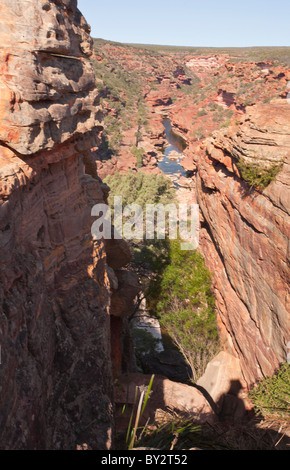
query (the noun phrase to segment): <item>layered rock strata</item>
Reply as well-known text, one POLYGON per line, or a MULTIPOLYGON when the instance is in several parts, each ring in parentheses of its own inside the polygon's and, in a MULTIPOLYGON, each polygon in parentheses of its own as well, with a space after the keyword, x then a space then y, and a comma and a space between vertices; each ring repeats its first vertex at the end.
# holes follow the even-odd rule
POLYGON ((286 360, 286 346, 290 336, 289 296, 290 274, 289 268, 290 198, 289 186, 290 138, 289 104, 284 99, 270 104, 262 104, 251 107, 239 124, 217 133, 196 151, 195 163, 197 167, 196 186, 197 197, 202 217, 202 227, 200 235, 200 247, 213 274, 213 286, 216 298, 219 324, 226 348, 239 359, 245 383, 249 385, 272 373, 286 360), (253 190, 241 177, 237 166, 240 161, 256 165, 260 168, 269 168, 274 164, 282 164, 281 170, 274 180, 262 191, 253 190))
POLYGON ((91 44, 90 31, 74 0, 43 2, 30 0, 24 2, 2 1, 0 8, 1 19, 0 140, 0 242, 1 251, 0 272, 0 336, 1 354, 0 377, 0 445, 2 449, 73 449, 85 443, 92 449, 105 449, 111 446, 114 421, 113 416, 113 378, 111 360, 110 302, 112 290, 116 294, 119 288, 113 268, 120 269, 128 260, 128 253, 120 241, 106 247, 103 240, 93 240, 91 233, 92 222, 91 209, 94 204, 105 201, 108 188, 99 180, 90 150, 98 145, 98 135, 102 126, 98 92, 95 87, 95 77, 90 65, 91 44))

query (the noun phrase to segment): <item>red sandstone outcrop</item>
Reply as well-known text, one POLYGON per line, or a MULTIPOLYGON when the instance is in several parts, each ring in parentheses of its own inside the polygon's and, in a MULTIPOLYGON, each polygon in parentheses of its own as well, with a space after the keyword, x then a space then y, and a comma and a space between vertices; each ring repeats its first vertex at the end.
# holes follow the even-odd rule
POLYGON ((247 387, 244 381, 239 359, 225 351, 221 351, 208 363, 204 375, 196 382, 202 391, 206 390, 215 404, 215 411, 224 421, 228 419, 239 423, 246 419, 247 412, 252 406, 249 402, 245 391, 247 387))
MULTIPOLYGON (((41 2, 34 0, 19 2, 3 0, 0 7, 1 18, 0 139, 0 240, 1 254, 0 277, 0 334, 1 356, 0 375, 1 449, 71 449, 84 444, 93 449, 110 448, 113 428, 113 379, 122 369, 122 337, 125 326, 122 319, 130 313, 138 287, 135 277, 122 268, 131 258, 124 241, 93 241, 91 235, 91 206, 106 200, 108 189, 98 177, 120 168, 125 171, 136 163, 126 152, 132 144, 128 138, 120 158, 106 162, 95 162, 102 116, 94 74, 88 59, 92 52, 88 25, 76 7, 76 0, 41 2)), ((229 72, 248 83, 261 80, 258 65, 265 77, 259 99, 269 99, 274 94, 284 97, 289 71, 271 64, 231 64, 226 57, 185 58, 184 62, 204 81, 213 74, 220 83, 218 88, 190 107, 179 89, 190 81, 174 57, 152 57, 146 63, 134 49, 109 45, 104 48, 128 68, 144 74, 144 84, 159 83, 159 90, 144 92, 150 109, 151 135, 145 137, 146 163, 145 171, 152 171, 155 165, 154 147, 162 146, 162 113, 172 102, 172 93, 181 100, 169 108, 174 127, 188 139, 187 169, 197 171, 196 182, 197 196, 202 218, 200 245, 207 263, 214 275, 213 286, 217 301, 218 320, 225 347, 238 359, 244 381, 249 384, 272 372, 286 357, 286 345, 289 340, 289 269, 287 263, 287 247, 289 232, 289 107, 286 101, 250 107, 239 125, 218 133, 203 146, 203 137, 189 134, 202 124, 206 136, 218 126, 202 112, 211 100, 244 112, 244 98, 254 100, 254 91, 237 100, 237 91, 228 76, 229 72), (263 193, 251 191, 240 178, 236 163, 240 159, 262 165, 284 162, 282 171, 263 193), (197 113, 202 113, 194 123, 197 113)), ((177 392, 176 406, 184 410, 190 404, 196 413, 209 408, 200 393, 162 379, 158 383, 158 405, 172 406, 172 396, 177 392)), ((145 381, 142 375, 136 379, 139 386, 145 381)), ((105 56, 97 54, 96 60, 101 62, 105 56)))
MULTIPOLYGON (((218 64, 215 74, 219 81, 217 85, 221 95, 215 94, 210 90, 201 103, 195 104, 182 95, 171 107, 169 112, 172 125, 187 138, 188 147, 185 151, 184 167, 196 174, 196 194, 201 210, 200 248, 214 277, 213 288, 217 301, 218 321, 225 348, 239 359, 243 377, 243 384, 252 384, 266 375, 271 375, 286 358, 286 346, 290 336, 289 299, 289 262, 287 253, 289 241, 289 159, 290 137, 289 105, 285 99, 289 70, 269 64, 267 72, 258 63, 242 64, 218 64), (240 161, 247 165, 257 165, 262 169, 282 164, 282 170, 265 190, 251 190, 242 178, 236 164, 240 161), (221 126, 212 120, 211 107, 219 102, 226 109, 230 106, 234 113, 222 130, 214 130, 221 126), (251 106, 244 106, 247 100, 251 101, 251 106), (228 71, 233 74, 232 81, 228 76, 228 71), (243 79, 243 87, 237 80, 243 79), (258 84, 252 87, 251 81, 258 84), (212 133, 212 138, 205 140, 212 133)), ((201 78, 205 78, 207 73, 204 68, 201 78)), ((199 65, 197 60, 192 70, 199 65)))
POLYGON ((76 1, 52 2, 40 2, 31 0, 27 2, 2 2, 0 11, 2 20, 0 32, 1 36, 1 119, 0 140, 22 155, 31 155, 43 149, 52 149, 57 144, 67 141, 72 135, 81 134, 97 125, 98 121, 98 92, 95 88, 93 71, 87 58, 90 54, 91 39, 89 33, 89 27, 76 7, 76 1))
POLYGON ((227 59, 227 56, 196 56, 192 57, 187 55, 183 60, 187 67, 193 71, 198 77, 203 78, 210 73, 216 73, 222 65, 224 65, 227 59))
MULTIPOLYGON (((88 59, 91 53, 91 40, 88 26, 73 0, 42 2, 31 0, 26 2, 2 1, 0 9, 1 16, 0 141, 0 241, 1 253, 0 276, 0 336, 1 354, 0 377, 1 449, 73 449, 85 442, 91 449, 105 449, 111 446, 114 425, 113 410, 113 381, 111 359, 110 303, 112 290, 118 293, 119 286, 112 268, 118 269, 129 261, 130 256, 120 240, 105 246, 103 240, 93 240, 91 233, 92 222, 91 209, 93 205, 106 200, 108 189, 98 178, 91 149, 98 145, 98 135, 102 126, 98 92, 95 88, 95 77, 88 59)), ((127 291, 128 303, 133 300, 127 291)))
POLYGON ((155 91, 155 90, 150 91, 146 97, 146 101, 150 106, 155 107, 163 106, 167 106, 172 104, 172 100, 169 92, 167 86, 162 94, 162 91, 160 94, 160 90, 155 91))
POLYGON ((218 320, 227 348, 239 358, 243 375, 248 385, 267 375, 271 375, 286 358, 286 345, 290 337, 289 296, 289 264, 288 255, 290 226, 289 209, 289 174, 290 138, 289 105, 284 101, 273 104, 263 104, 251 107, 240 125, 218 133, 208 141, 207 146, 196 159, 197 169, 196 185, 197 199, 201 210, 203 227, 200 234, 200 246, 209 267, 214 276, 213 286, 217 301, 218 320), (282 169, 276 178, 263 192, 251 191, 246 183, 237 176, 236 162, 240 160, 255 163, 262 167, 284 162, 282 169))

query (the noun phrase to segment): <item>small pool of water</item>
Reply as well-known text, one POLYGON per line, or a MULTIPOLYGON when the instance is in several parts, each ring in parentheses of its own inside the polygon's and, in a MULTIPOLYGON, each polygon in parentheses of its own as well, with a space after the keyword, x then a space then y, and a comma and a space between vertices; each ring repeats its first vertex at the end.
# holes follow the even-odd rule
POLYGON ((182 176, 187 176, 186 170, 182 167, 181 163, 183 156, 183 152, 186 146, 184 141, 179 137, 172 132, 172 128, 170 120, 166 117, 163 121, 166 137, 168 144, 165 149, 163 158, 159 161, 158 166, 161 169, 163 173, 171 178, 175 187, 178 187, 178 179, 182 176))

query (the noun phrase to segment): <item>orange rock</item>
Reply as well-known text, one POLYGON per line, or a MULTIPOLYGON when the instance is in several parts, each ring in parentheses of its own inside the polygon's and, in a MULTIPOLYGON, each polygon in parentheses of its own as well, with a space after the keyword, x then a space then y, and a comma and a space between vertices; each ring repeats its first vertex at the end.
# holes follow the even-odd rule
MULTIPOLYGON (((149 418, 151 423, 157 423, 159 418, 164 419, 167 411, 169 417, 172 410, 178 415, 196 420, 201 423, 206 422, 213 424, 216 420, 216 416, 213 411, 207 400, 197 388, 184 384, 172 381, 160 375, 154 375, 150 396, 143 414, 141 424, 145 424, 149 418)), ((136 373, 120 376, 116 382, 115 391, 115 401, 120 410, 126 404, 125 415, 117 414, 117 429, 121 430, 128 425, 128 416, 130 416, 132 405, 140 400, 140 395, 142 390, 146 391, 152 376, 136 373), (136 397, 136 389, 137 391, 137 400, 136 397)))
POLYGON ((0 89, 0 240, 1 249, 0 284, 1 325, 0 410, 1 417, 0 436, 2 449, 74 449, 77 442, 85 442, 92 449, 110 449, 113 423, 113 384, 110 343, 111 339, 110 311, 111 291, 108 262, 121 266, 130 259, 121 245, 115 246, 110 254, 103 240, 93 240, 91 233, 92 218, 91 210, 94 205, 105 201, 107 190, 98 177, 91 149, 98 147, 102 116, 98 105, 99 93, 94 87, 95 79, 89 59, 92 42, 87 23, 78 10, 75 1, 41 2, 34 0, 17 2, 17 14, 15 14, 15 3, 4 0, 0 4, 1 23, 0 30, 1 66, 0 89))
POLYGON ((285 345, 290 334, 290 322, 287 303, 287 296, 289 281, 289 271, 287 267, 287 233, 289 233, 289 134, 290 130, 287 104, 282 101, 273 105, 260 104, 250 109, 239 127, 220 132, 208 141, 206 152, 211 159, 203 158, 197 159, 197 195, 203 217, 209 225, 209 232, 202 230, 200 234, 200 246, 209 267, 214 274, 214 289, 217 295, 217 304, 220 320, 224 324, 223 333, 227 345, 240 360, 244 377, 249 385, 262 377, 273 373, 281 362, 285 360, 285 345), (285 161, 283 168, 276 178, 261 194, 249 190, 244 182, 234 176, 235 169, 233 163, 239 159, 246 158, 261 165, 285 161))

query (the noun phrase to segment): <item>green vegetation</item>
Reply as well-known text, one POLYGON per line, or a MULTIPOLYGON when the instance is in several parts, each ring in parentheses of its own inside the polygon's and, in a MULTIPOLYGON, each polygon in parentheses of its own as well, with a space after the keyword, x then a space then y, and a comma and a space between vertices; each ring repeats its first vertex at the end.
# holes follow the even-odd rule
MULTIPOLYGON (((148 307, 152 315, 157 315, 161 324, 187 361, 192 369, 195 381, 203 373, 207 363, 217 351, 218 345, 218 337, 214 307, 214 298, 211 292, 211 279, 209 271, 206 269, 203 258, 197 251, 181 250, 180 245, 180 240, 158 239, 149 240, 145 239, 138 241, 134 240, 131 244, 134 256, 134 262, 139 266, 145 264, 151 273, 151 279, 148 283, 148 273, 146 274, 144 287, 148 307)), ((147 175, 139 171, 130 174, 108 176, 105 181, 111 189, 108 202, 113 208, 113 196, 118 195, 123 197, 123 206, 132 203, 140 204, 143 209, 146 204, 166 204, 174 202, 174 194, 169 181, 161 175, 147 175)))
POLYGON ((255 188, 262 191, 274 180, 276 176, 282 168, 282 164, 278 164, 274 165, 269 168, 262 168, 259 166, 253 164, 247 163, 241 160, 237 161, 237 166, 241 173, 241 177, 248 183, 251 189, 255 188))
POLYGON ((131 172, 125 174, 121 174, 117 172, 113 175, 108 175, 104 180, 105 182, 111 189, 108 200, 109 205, 113 206, 113 200, 114 196, 122 196, 123 202, 123 207, 129 204, 135 203, 140 205, 144 209, 146 204, 158 204, 156 203, 166 204, 174 200, 174 192, 171 186, 171 182, 161 174, 162 175, 149 175, 139 171, 135 173, 131 172))
MULTIPOLYGON (((99 88, 103 91, 103 95, 109 96, 112 100, 119 101, 124 105, 127 104, 131 105, 138 101, 142 85, 142 80, 137 72, 127 70, 119 65, 117 62, 112 63, 107 57, 103 57, 101 61, 94 60, 92 62, 97 79, 103 81, 103 86, 101 82, 97 82, 99 88)), ((101 50, 99 53, 102 54, 101 50)))
POLYGON ((135 407, 137 404, 138 389, 136 386, 134 405, 131 414, 127 431, 126 440, 128 446, 128 450, 132 450, 134 447, 135 441, 137 441, 138 437, 137 435, 139 430, 143 431, 143 426, 140 426, 140 421, 144 412, 149 398, 151 393, 152 386, 154 379, 154 375, 152 375, 149 383, 147 389, 142 390, 139 398, 137 409, 135 413, 135 407), (133 426, 132 423, 134 418, 134 413, 135 415, 135 421, 133 426))
POLYGON ((195 423, 191 418, 169 415, 170 414, 164 416, 163 421, 156 426, 146 426, 143 431, 139 444, 157 449, 168 450, 188 449, 192 447, 194 441, 198 441, 200 444, 200 439, 199 434, 201 430, 200 424, 195 423))
MULTIPOLYGON (((162 75, 169 75, 189 52, 196 55, 228 54, 233 62, 264 61, 290 62, 290 48, 189 48, 154 46, 126 45, 96 39, 95 46, 103 60, 94 62, 102 103, 108 112, 105 118, 105 138, 108 150, 117 154, 122 142, 124 131, 134 126, 135 141, 130 150, 137 160, 138 172, 121 175, 117 173, 104 179, 110 187, 109 203, 113 208, 113 196, 123 196, 123 207, 132 203, 138 204, 144 209, 146 204, 166 204, 175 202, 174 192, 168 179, 158 175, 147 175, 138 170, 143 164, 142 138, 145 132, 149 132, 148 114, 143 96, 146 83, 146 91, 158 88, 162 75), (106 43, 127 49, 132 63, 129 67, 125 56, 115 50, 106 54, 106 43), (170 54, 175 60, 174 68, 168 58, 170 54)), ((144 240, 130 240, 133 257, 133 265, 141 277, 146 298, 147 307, 152 315, 158 316, 163 332, 170 338, 166 348, 177 347, 191 367, 194 382, 203 374, 206 366, 219 349, 219 341, 215 313, 214 298, 211 291, 211 277, 199 251, 181 251, 179 240, 144 240)), ((279 448, 281 438, 277 432, 273 441, 272 429, 267 435, 267 430, 254 424, 235 423, 232 427, 228 422, 214 425, 196 423, 191 417, 167 413, 164 421, 139 426, 144 406, 150 398, 151 383, 148 389, 142 392, 138 403, 136 398, 134 406, 136 415, 131 414, 127 436, 127 448, 144 445, 162 449, 186 449, 195 446, 204 449, 266 449, 279 448)), ((235 102, 242 108, 258 101, 268 102, 277 91, 273 90, 258 67, 253 67, 251 76, 245 74, 242 67, 236 73, 221 69, 221 73, 216 76, 210 75, 200 79, 189 69, 185 68, 186 75, 191 78, 191 84, 182 84, 171 91, 173 102, 186 96, 184 107, 194 104, 198 110, 194 119, 194 129, 190 134, 197 140, 203 139, 208 132, 204 123, 210 122, 209 130, 228 127, 235 112, 214 102, 223 84, 231 82, 235 102)), ((289 364, 284 364, 275 376, 264 380, 250 393, 256 412, 266 420, 290 420, 289 402, 290 374, 289 364)), ((241 159, 237 164, 243 178, 251 188, 262 190, 274 180, 282 165, 274 165, 267 169, 248 163, 241 159)), ((132 328, 132 336, 140 353, 154 350, 157 341, 146 331, 132 328)))
POLYGON ((220 127, 227 127, 229 124, 234 113, 233 112, 231 109, 225 109, 221 106, 218 105, 214 110, 213 119, 213 121, 219 123, 220 125, 220 127))
MULTIPOLYGON (((175 202, 175 197, 174 190, 172 189, 170 180, 162 175, 150 175, 146 174, 141 171, 135 173, 131 172, 122 175, 117 172, 112 176, 108 175, 103 181, 110 187, 110 192, 108 200, 109 204, 113 211, 114 196, 122 196, 122 204, 123 208, 128 205, 134 203, 140 205, 144 212, 146 204, 162 204, 166 205, 175 202)), ((134 261, 137 266, 145 266, 151 270, 156 270, 161 269, 168 258, 168 245, 167 240, 159 239, 147 240, 144 236, 144 240, 133 240, 129 243, 131 247, 134 261)), ((144 282, 146 286, 148 280, 146 275, 144 282)))
POLYGON ((195 139, 198 141, 204 138, 205 138, 205 136, 203 128, 200 125, 200 127, 191 131, 190 135, 195 139))
MULTIPOLYGON (((106 42, 101 40, 95 40, 94 45, 96 54, 99 60, 93 59, 92 63, 96 76, 96 85, 100 91, 100 102, 103 106, 104 114, 104 130, 102 136, 103 140, 101 151, 105 159, 109 156, 113 155, 118 155, 123 140, 124 132, 135 126, 136 148, 142 140, 143 133, 150 131, 147 115, 148 113, 143 95, 144 80, 144 76, 137 71, 132 70, 123 63, 122 58, 111 56, 105 46, 109 44, 120 48, 121 56, 127 48, 117 43, 106 42)), ((139 162, 138 167, 142 166, 140 163, 140 157, 138 154, 139 162)), ((142 63, 139 56, 138 60, 142 63)))
POLYGON ((180 451, 188 449, 217 450, 289 450, 288 440, 274 428, 267 427, 266 423, 258 425, 256 421, 252 421, 245 423, 202 423, 191 416, 185 415, 179 415, 173 412, 167 412, 158 422, 145 425, 136 442, 135 447, 151 447, 160 450, 169 450, 180 451))
POLYGON ((207 115, 207 113, 205 109, 202 109, 198 111, 197 116, 200 117, 207 115))
POLYGON ((226 128, 229 127, 230 123, 231 123, 231 119, 229 117, 227 120, 222 123, 220 127, 222 128, 226 128))
POLYGON ((211 276, 205 265, 203 257, 197 251, 181 250, 180 245, 180 240, 170 240, 168 246, 168 256, 167 261, 159 271, 148 289, 149 307, 156 312, 161 324, 181 352, 192 369, 194 382, 202 375, 209 360, 217 353, 219 345, 213 295, 211 291, 211 276))
POLYGON ((143 148, 138 148, 135 146, 130 149, 131 153, 135 156, 137 160, 137 165, 136 163, 137 168, 141 168, 143 166, 143 162, 144 150, 143 148))
MULTIPOLYGON (((151 333, 144 329, 139 328, 134 326, 131 330, 132 339, 137 352, 137 358, 136 356, 137 363, 138 365, 138 357, 147 354, 154 354, 159 343, 159 339, 154 338, 151 333)), ((140 363, 139 366, 141 367, 140 363)))
MULTIPOLYGON (((118 155, 122 144, 125 131, 134 128, 135 142, 131 143, 137 148, 141 147, 144 134, 150 132, 148 114, 145 103, 144 96, 153 89, 158 89, 162 76, 170 76, 175 77, 177 68, 183 68, 186 76, 190 78, 190 83, 177 83, 177 87, 170 92, 173 104, 181 97, 185 98, 183 106, 197 105, 201 108, 197 111, 195 121, 205 116, 205 122, 199 128, 194 130, 192 136, 198 140, 205 138, 208 134, 205 123, 208 122, 210 130, 229 127, 234 110, 220 106, 216 103, 208 104, 210 100, 214 101, 221 91, 220 87, 230 82, 235 103, 242 108, 258 102, 268 102, 274 97, 280 94, 284 85, 282 80, 278 88, 273 87, 263 71, 263 62, 273 61, 275 66, 279 62, 289 62, 290 48, 217 48, 178 47, 151 45, 124 44, 98 39, 94 39, 96 58, 92 61, 96 72, 97 84, 101 93, 101 102, 105 111, 103 141, 101 152, 105 159, 112 155, 118 155), (190 52, 191 56, 222 54, 229 56, 231 62, 261 62, 260 65, 251 64, 250 75, 239 64, 236 71, 221 68, 219 75, 208 74, 200 79, 193 70, 185 65, 185 58, 190 52)), ((138 169, 142 166, 142 154, 138 151, 138 169)))
MULTIPOLYGON (((104 44, 97 40, 95 42, 95 51, 97 55, 101 57, 101 60, 92 60, 92 64, 97 78, 96 84, 100 91, 101 98, 99 102, 103 105, 104 111, 104 120, 103 143, 101 150, 105 157, 113 154, 118 155, 123 138, 123 133, 132 126, 134 116, 138 115, 138 127, 137 132, 140 132, 142 126, 146 125, 146 112, 145 107, 142 101, 142 94, 143 80, 139 73, 127 69, 117 62, 117 60, 113 60, 105 55, 105 50, 101 49, 104 44)), ((136 137, 137 143, 140 138, 136 137)))
POLYGON ((103 138, 106 143, 106 147, 102 149, 109 154, 118 154, 119 149, 123 139, 123 135, 121 131, 122 129, 119 122, 119 119, 111 115, 107 115, 104 119, 104 125, 103 138))
POLYGON ((283 419, 290 420, 290 364, 284 363, 275 375, 266 378, 262 381, 251 391, 249 395, 253 403, 257 413, 268 419, 283 419))

